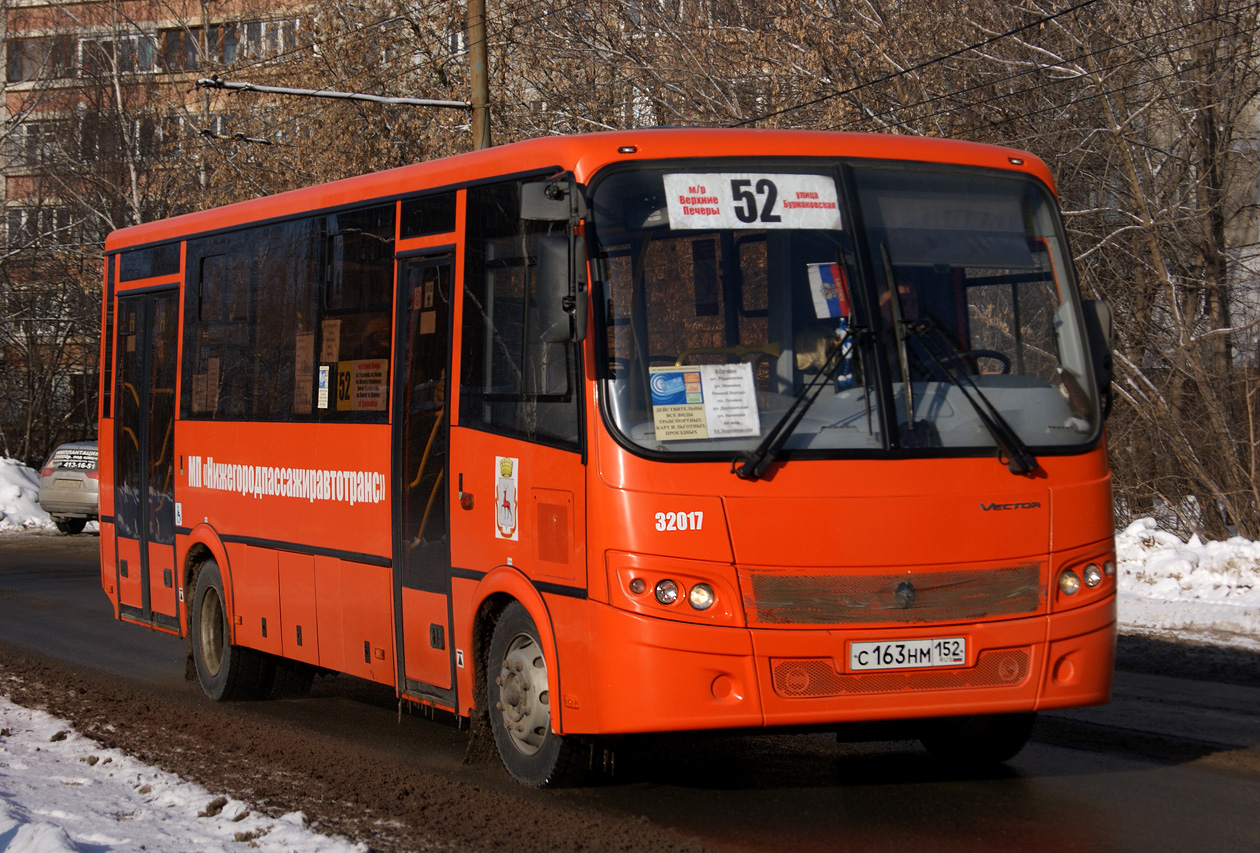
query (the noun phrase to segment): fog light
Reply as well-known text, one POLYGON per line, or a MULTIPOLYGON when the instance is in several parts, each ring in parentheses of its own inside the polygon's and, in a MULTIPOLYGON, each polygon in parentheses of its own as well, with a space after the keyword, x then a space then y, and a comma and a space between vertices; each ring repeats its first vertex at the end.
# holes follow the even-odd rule
POLYGON ((659 603, 666 605, 671 605, 677 601, 679 590, 677 583, 672 580, 666 579, 657 583, 655 589, 655 596, 659 603))
POLYGON ((715 603, 715 595, 713 590, 709 585, 701 583, 693 587, 688 594, 688 600, 691 606, 696 610, 703 611, 708 609, 715 603))
POLYGON ((631 592, 637 595, 645 592, 647 588, 647 582, 642 578, 634 578, 629 583, 629 588, 631 592))
POLYGON ((1073 571, 1069 569, 1062 573, 1059 580, 1059 589, 1066 595, 1073 595, 1079 590, 1081 583, 1080 577, 1073 571))
POLYGON ((1110 561, 1105 561, 1103 568, 1104 574, 1109 577, 1115 576, 1116 571, 1116 564, 1110 561))
POLYGON ((1084 582, 1087 587, 1092 588, 1096 587, 1103 581, 1103 573, 1097 564, 1090 564, 1084 569, 1083 576, 1084 582))

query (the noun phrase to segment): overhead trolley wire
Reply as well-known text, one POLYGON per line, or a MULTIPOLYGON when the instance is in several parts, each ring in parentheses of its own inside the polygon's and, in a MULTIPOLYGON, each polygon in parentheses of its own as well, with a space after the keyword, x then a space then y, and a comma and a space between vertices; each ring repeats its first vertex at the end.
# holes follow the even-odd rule
MULTIPOLYGON (((827 129, 852 130, 869 121, 883 119, 894 121, 897 114, 996 86, 1047 71, 1046 66, 1039 66, 963 88, 941 93, 913 103, 894 106, 827 129)), ((926 121, 987 103, 1030 94, 1081 80, 1084 74, 1073 74, 1012 91, 995 93, 980 100, 968 101, 915 117, 919 121, 926 121)), ((1178 32, 1221 16, 1209 16, 1196 21, 1091 51, 1083 52, 1060 60, 1062 64, 1074 63, 1115 50, 1131 47, 1154 38, 1178 32)), ((1228 37, 1243 34, 1238 30, 1215 37, 1187 42, 1104 66, 1098 70, 1104 73, 1159 57, 1165 57, 1228 37)), ((1260 6, 1259 2, 1234 11, 1242 11, 1260 6)))
POLYGON ((888 73, 877 78, 794 105, 730 124, 728 127, 742 127, 832 100, 904 76, 1007 38, 1019 33, 1076 12, 1101 0, 1082 0, 1084 1, 1052 14, 1038 18, 1000 34, 988 38, 943 55, 937 56, 907 68, 888 73))
POLYGON ((1103 96, 1112 95, 1132 89, 1146 86, 1152 83, 1177 77, 1188 70, 1194 70, 1206 66, 1206 61, 1173 70, 1165 74, 1128 83, 1109 89, 1095 91, 1061 104, 1054 104, 1038 109, 997 120, 990 121, 963 129, 960 134, 965 135, 979 130, 997 127, 1014 122, 1085 103, 1103 96))
MULTIPOLYGON (((892 118, 896 113, 910 110, 1047 71, 1047 66, 1035 66, 1018 72, 959 89, 941 93, 910 104, 900 105, 847 122, 838 128, 847 130, 867 121, 882 118, 892 118)), ((1187 23, 1061 59, 1058 64, 1068 64, 1095 57, 1108 52, 1134 46, 1153 39, 1190 29, 1197 25, 1260 7, 1260 1, 1220 13, 1206 16, 1187 23)), ((1080 80, 1083 75, 1070 75, 1014 91, 994 94, 983 101, 971 101, 917 117, 921 122, 981 104, 1026 94, 1080 80)), ((1238 30, 1223 35, 1172 46, 1166 49, 1105 66, 1099 70, 1106 72, 1161 56, 1170 56, 1178 52, 1242 33, 1238 30)))

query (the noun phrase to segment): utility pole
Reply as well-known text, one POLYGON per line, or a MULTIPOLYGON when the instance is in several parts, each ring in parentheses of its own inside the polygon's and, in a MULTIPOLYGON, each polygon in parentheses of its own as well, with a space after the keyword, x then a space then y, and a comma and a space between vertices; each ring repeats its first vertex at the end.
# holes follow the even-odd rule
MULTIPOLYGON (((202 0, 201 6, 202 12, 202 22, 199 35, 198 54, 198 67, 203 68, 210 64, 213 60, 209 52, 210 15, 209 0, 202 0)), ((203 134, 211 132, 210 94, 208 90, 202 94, 202 130, 203 134)), ((206 189, 208 185, 208 178, 207 161, 205 157, 198 157, 199 165, 199 181, 202 189, 206 189)))
POLYGON ((467 36, 469 53, 472 111, 473 150, 479 150, 491 147, 489 103, 487 50, 485 24, 485 0, 468 0, 467 11, 467 36))

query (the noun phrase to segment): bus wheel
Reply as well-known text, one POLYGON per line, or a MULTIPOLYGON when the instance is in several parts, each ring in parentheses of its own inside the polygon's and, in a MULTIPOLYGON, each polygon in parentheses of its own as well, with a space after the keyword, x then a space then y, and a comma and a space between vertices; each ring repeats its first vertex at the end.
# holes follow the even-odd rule
POLYGON ((207 697, 215 701, 250 699, 259 698, 271 684, 273 677, 265 654, 231 644, 220 570, 212 559, 203 564, 199 573, 192 600, 191 627, 193 656, 199 683, 207 697))
POLYGON ((931 721, 921 737, 921 742, 933 757, 958 766, 978 768, 1004 762, 1014 757, 1027 743, 1036 719, 1036 713, 967 716, 944 718, 931 721))
POLYGON ((315 668, 309 664, 273 656, 271 663, 274 668, 272 679, 264 694, 265 699, 296 698, 309 694, 315 675, 315 668))
POLYGON ((494 739, 500 757, 509 774, 521 783, 535 787, 572 783, 581 779, 581 768, 575 743, 551 731, 550 701, 547 663, 536 626, 523 605, 514 601, 503 613, 495 627, 490 644, 487 671, 487 706, 494 739))

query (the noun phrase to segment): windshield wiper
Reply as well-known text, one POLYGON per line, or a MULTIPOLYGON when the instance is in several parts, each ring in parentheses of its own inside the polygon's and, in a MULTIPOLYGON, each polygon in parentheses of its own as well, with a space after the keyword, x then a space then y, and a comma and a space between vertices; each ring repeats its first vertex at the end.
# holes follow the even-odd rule
POLYGON ((733 459, 731 471, 742 479, 756 480, 763 476, 825 386, 834 379, 839 368, 853 352, 853 335, 842 327, 837 344, 832 350, 822 368, 808 383, 801 387, 787 411, 752 452, 739 454, 733 459))
POLYGON ((900 288, 896 281, 888 252, 885 244, 880 243, 880 251, 889 297, 888 306, 898 361, 903 381, 903 386, 906 399, 907 417, 906 429, 913 435, 915 428, 913 383, 912 385, 906 334, 907 322, 903 317, 900 288))
MULTIPOLYGON (((1014 429, 976 384, 966 370, 959 371, 956 365, 961 354, 935 325, 921 321, 906 324, 906 329, 922 342, 924 350, 937 367, 958 387, 998 446, 998 457, 1015 475, 1031 475, 1038 469, 1038 461, 1014 429)), ((913 421, 913 411, 909 417, 913 421)))

